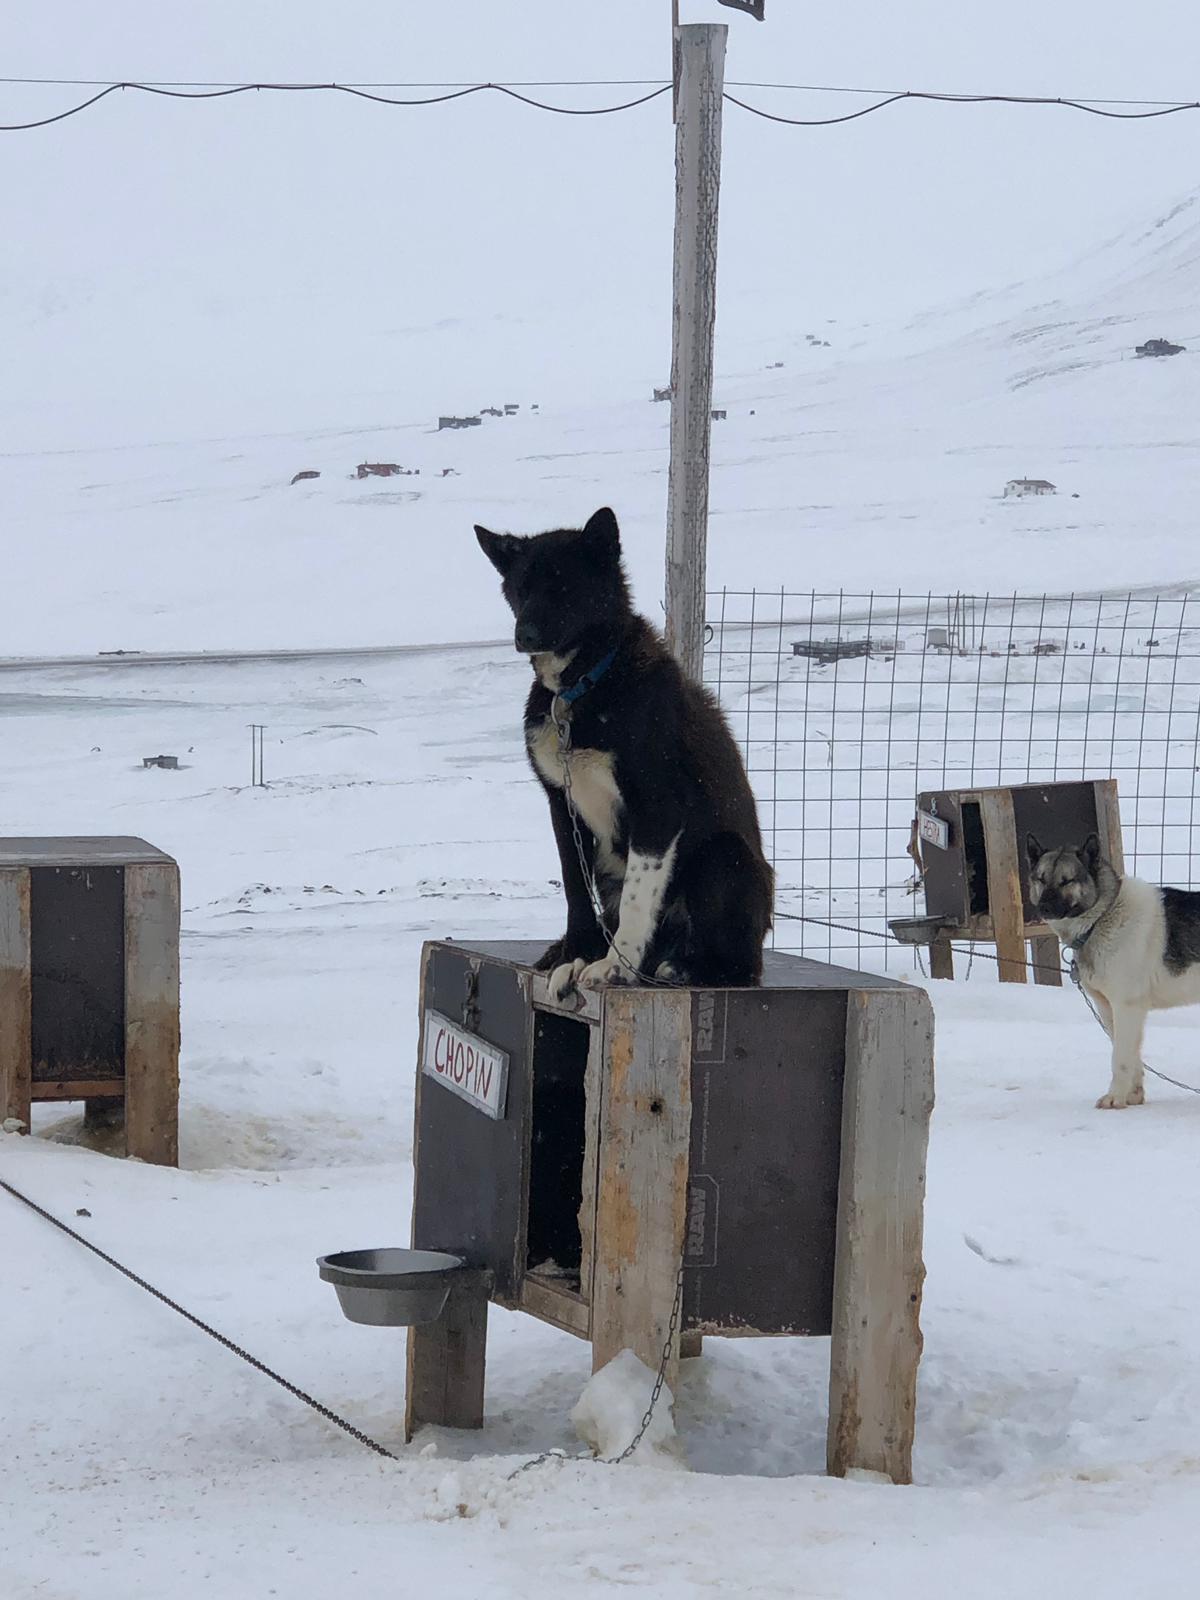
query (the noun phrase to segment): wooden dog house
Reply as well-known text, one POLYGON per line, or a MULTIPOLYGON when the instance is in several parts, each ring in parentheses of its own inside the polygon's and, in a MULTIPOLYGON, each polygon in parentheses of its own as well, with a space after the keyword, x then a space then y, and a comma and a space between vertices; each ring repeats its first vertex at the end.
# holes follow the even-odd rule
POLYGON ((126 1153, 157 1164, 176 1165, 179 1037, 179 873, 173 858, 137 838, 0 838, 0 1120, 13 1120, 29 1132, 32 1102, 82 1100, 90 1122, 102 1114, 123 1123, 126 1153))
POLYGON ((924 792, 918 798, 918 823, 933 977, 953 977, 951 939, 995 944, 1001 982, 1026 982, 1026 942, 1030 944, 1035 982, 1062 983, 1058 940, 1029 903, 1029 867, 1024 840, 1032 832, 1047 849, 1078 845, 1092 832, 1099 836, 1102 853, 1120 873, 1124 866, 1116 780, 1105 779, 924 792))
POLYGON ((919 1352, 925 1151, 932 1098, 932 1014, 925 992, 888 979, 768 952, 763 988, 749 989, 610 988, 555 1003, 533 965, 541 945, 432 943, 424 946, 412 1245, 463 1256, 479 1291, 454 1296, 439 1323, 410 1329, 407 1424, 482 1425, 487 1295, 590 1341, 595 1370, 627 1347, 657 1372, 668 1335, 682 1266, 681 1317, 669 1351, 667 1378, 673 1385, 680 1354, 697 1352, 703 1336, 832 1335, 828 1465, 834 1474, 857 1466, 909 1481, 919 1352))

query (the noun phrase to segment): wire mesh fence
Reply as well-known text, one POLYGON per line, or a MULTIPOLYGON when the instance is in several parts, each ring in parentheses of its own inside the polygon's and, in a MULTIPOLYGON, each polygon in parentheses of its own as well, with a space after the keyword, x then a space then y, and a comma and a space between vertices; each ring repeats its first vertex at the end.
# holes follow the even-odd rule
POLYGON ((824 959, 909 965, 912 953, 884 943, 889 917, 921 914, 923 905, 908 842, 919 790, 1111 777, 1118 781, 1127 870, 1156 881, 1191 888, 1197 819, 1197 744, 1200 737, 1200 600, 1185 593, 1094 597, 725 590, 709 594, 705 678, 724 706, 746 759, 778 885, 775 946, 824 959))

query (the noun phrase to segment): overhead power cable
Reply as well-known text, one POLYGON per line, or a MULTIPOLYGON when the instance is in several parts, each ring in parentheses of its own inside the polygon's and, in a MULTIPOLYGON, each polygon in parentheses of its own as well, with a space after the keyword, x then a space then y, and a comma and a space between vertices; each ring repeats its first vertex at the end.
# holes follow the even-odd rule
MULTIPOLYGON (((882 110, 901 101, 921 101, 958 105, 1001 104, 1017 106, 1056 106, 1117 120, 1142 120, 1170 115, 1178 112, 1200 109, 1200 102, 1148 102, 1126 101, 1090 102, 1059 97, 1023 96, 996 94, 967 95, 920 91, 896 91, 873 103, 839 116, 822 118, 797 118, 785 116, 748 103, 726 92, 725 100, 754 115, 769 121, 794 126, 827 126, 849 122, 882 110), (1145 109, 1112 109, 1116 106, 1143 106, 1145 109)), ((860 92, 856 91, 826 91, 831 92, 860 92)))
MULTIPOLYGON (((98 88, 94 95, 53 115, 0 126, 2 132, 28 131, 46 127, 80 114, 112 95, 125 90, 177 99, 211 100, 252 93, 338 93, 390 106, 419 107, 440 104, 487 92, 498 93, 530 107, 553 114, 578 117, 602 116, 633 110, 669 92, 671 84, 639 79, 522 81, 518 83, 428 84, 381 84, 322 82, 187 83, 16 78, 0 78, 0 84, 98 88), (647 87, 649 92, 619 103, 592 107, 555 105, 520 91, 528 87, 647 87), (407 96, 384 93, 384 89, 416 89, 441 88, 441 93, 407 96)), ((1147 101, 1002 94, 969 94, 927 91, 874 91, 837 86, 731 82, 731 86, 828 94, 881 94, 881 99, 834 117, 805 118, 785 116, 725 91, 725 100, 750 114, 775 123, 804 127, 834 126, 870 115, 902 101, 923 101, 946 105, 1000 104, 1021 107, 1058 107, 1116 120, 1146 120, 1200 109, 1200 102, 1147 101)))
POLYGON ((495 92, 542 111, 569 116, 598 116, 631 110, 669 91, 672 84, 663 84, 643 96, 618 104, 599 107, 569 107, 550 104, 523 94, 511 87, 496 83, 474 84, 435 95, 413 98, 400 98, 341 83, 251 83, 208 88, 183 89, 142 82, 120 82, 109 84, 87 99, 54 115, 17 124, 0 124, 0 132, 25 131, 49 126, 79 114, 119 91, 130 90, 174 99, 197 100, 219 99, 258 91, 287 93, 334 92, 393 106, 426 106, 464 98, 481 92, 495 92))

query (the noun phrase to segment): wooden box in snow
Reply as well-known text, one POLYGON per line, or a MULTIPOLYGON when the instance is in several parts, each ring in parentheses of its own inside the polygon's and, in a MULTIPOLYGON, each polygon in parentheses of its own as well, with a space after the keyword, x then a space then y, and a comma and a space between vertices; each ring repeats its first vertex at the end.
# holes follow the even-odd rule
POLYGON ((83 1101, 90 1121, 98 1114, 123 1123, 126 1154, 160 1164, 176 1166, 179 1034, 179 874, 175 860, 138 838, 85 837, 81 838, 0 838, 0 1116, 29 1129, 33 1101, 83 1101))
POLYGON ((1026 945, 1029 945, 1035 981, 1061 985, 1061 961, 1057 937, 1040 919, 1029 901, 1029 866, 1025 842, 1031 832, 1046 849, 1080 845, 1092 832, 1099 836, 1102 854, 1122 872, 1123 855, 1117 784, 1112 778, 925 792, 918 796, 918 828, 927 915, 940 924, 930 944, 933 977, 953 977, 951 939, 995 944, 1001 982, 1026 982, 1026 945), (942 826, 921 825, 921 819, 936 819, 942 826))
MULTIPOLYGON (((679 1356, 697 1353, 703 1336, 832 1335, 829 1468, 839 1474, 854 1466, 909 1480, 918 1359, 925 1151, 932 1096, 932 1017, 925 992, 892 980, 769 952, 761 989, 611 988, 555 1004, 532 965, 542 945, 438 942, 424 947, 415 1142, 414 1247, 452 1251, 491 1275, 491 1298, 590 1340, 596 1369, 628 1347, 654 1372, 670 1336, 667 1379, 674 1384, 679 1356), (668 1333, 682 1265, 681 1313, 674 1337, 668 1333)), ((410 1329, 408 1423, 482 1421, 485 1318, 464 1311, 461 1326, 410 1329)))

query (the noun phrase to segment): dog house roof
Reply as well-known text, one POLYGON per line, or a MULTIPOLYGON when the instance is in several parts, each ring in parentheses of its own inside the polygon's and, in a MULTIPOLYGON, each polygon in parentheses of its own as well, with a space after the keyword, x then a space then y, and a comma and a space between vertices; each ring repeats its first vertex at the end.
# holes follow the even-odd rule
POLYGON ((118 866, 156 863, 169 865, 174 859, 140 838, 125 836, 84 836, 80 837, 0 837, 0 867, 65 866, 118 866))

